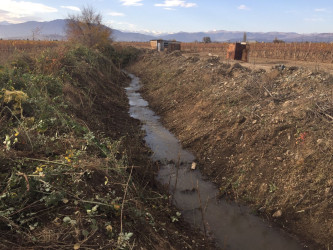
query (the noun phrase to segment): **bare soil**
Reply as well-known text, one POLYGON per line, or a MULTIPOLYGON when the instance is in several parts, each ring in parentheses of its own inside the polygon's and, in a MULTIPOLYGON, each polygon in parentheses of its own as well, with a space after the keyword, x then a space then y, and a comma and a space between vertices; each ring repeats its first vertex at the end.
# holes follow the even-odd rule
MULTIPOLYGON (((290 67, 295 66, 300 67, 304 67, 310 70, 315 71, 323 71, 332 74, 333 72, 333 63, 314 62, 294 60, 280 59, 258 58, 250 55, 248 61, 249 62, 241 62, 242 65, 253 70, 260 69, 264 69, 268 71, 273 67, 271 66, 280 65, 284 65, 290 67)), ((183 52, 183 56, 193 56, 198 55, 202 58, 207 59, 213 57, 219 57, 219 62, 229 63, 233 64, 236 61, 226 60, 225 53, 219 52, 214 52, 210 53, 206 52, 195 53, 187 52, 183 52)))
POLYGON ((333 76, 328 73, 332 71, 332 65, 319 65, 300 62, 282 62, 272 61, 243 63, 227 62, 218 55, 196 54, 183 54, 176 52, 168 54, 146 51, 137 62, 132 65, 128 70, 141 77, 144 87, 143 93, 150 105, 162 118, 163 123, 179 138, 184 146, 192 151, 197 158, 200 168, 220 189, 221 195, 249 205, 259 214, 278 224, 286 230, 300 237, 302 241, 316 249, 329 249, 333 247, 333 118, 333 76))

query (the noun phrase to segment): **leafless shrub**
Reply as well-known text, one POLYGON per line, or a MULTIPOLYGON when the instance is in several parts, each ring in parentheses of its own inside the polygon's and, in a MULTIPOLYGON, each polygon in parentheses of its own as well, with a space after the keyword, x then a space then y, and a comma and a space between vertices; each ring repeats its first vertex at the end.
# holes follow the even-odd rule
POLYGON ((91 7, 84 7, 81 12, 81 14, 75 15, 69 15, 69 18, 67 22, 66 30, 66 34, 69 41, 83 44, 89 47, 97 47, 105 45, 111 41, 110 37, 112 32, 111 29, 102 24, 102 18, 101 14, 95 12, 95 10, 91 7))

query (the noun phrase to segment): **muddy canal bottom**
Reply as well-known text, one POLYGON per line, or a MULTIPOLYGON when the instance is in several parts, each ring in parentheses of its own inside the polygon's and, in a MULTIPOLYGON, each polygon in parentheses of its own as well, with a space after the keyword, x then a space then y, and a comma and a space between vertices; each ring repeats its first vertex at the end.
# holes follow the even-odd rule
POLYGON ((145 141, 154 153, 152 159, 164 163, 158 174, 158 180, 163 184, 169 185, 170 191, 173 195, 174 204, 181 212, 186 221, 211 235, 216 241, 218 246, 224 249, 274 249, 278 250, 295 249, 303 249, 299 243, 281 230, 271 227, 267 222, 256 216, 252 215, 249 209, 223 200, 217 199, 218 193, 218 189, 211 183, 205 180, 198 170, 191 170, 191 165, 195 158, 189 151, 183 149, 177 139, 160 123, 159 118, 153 111, 148 108, 148 102, 144 100, 138 92, 140 88, 140 81, 136 76, 129 74, 132 79, 130 86, 126 90, 130 105, 130 115, 144 123, 142 128, 146 133, 145 141), (169 164, 173 162, 176 164, 169 164))

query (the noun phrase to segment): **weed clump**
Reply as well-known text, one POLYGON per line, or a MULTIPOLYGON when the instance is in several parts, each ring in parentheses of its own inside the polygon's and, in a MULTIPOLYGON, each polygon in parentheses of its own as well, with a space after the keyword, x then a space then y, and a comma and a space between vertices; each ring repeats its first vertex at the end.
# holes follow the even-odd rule
MULTIPOLYGON (((122 232, 118 231, 119 217, 119 205, 122 201, 122 188, 114 186, 114 176, 119 183, 126 183, 128 177, 127 170, 129 162, 125 153, 119 153, 121 141, 117 138, 111 138, 95 130, 94 124, 88 124, 79 118, 84 116, 72 108, 72 99, 68 98, 65 86, 71 86, 81 100, 85 102, 82 106, 93 103, 93 99, 99 94, 94 81, 88 81, 95 77, 100 78, 104 73, 112 80, 124 80, 122 73, 116 70, 111 60, 99 52, 81 46, 44 51, 34 58, 26 55, 18 58, 5 70, 0 73, 0 137, 3 141, 0 151, 1 167, 0 194, 0 243, 2 247, 26 247, 31 246, 42 247, 53 245, 64 246, 70 242, 82 244, 98 231, 105 236, 103 241, 94 244, 110 244, 116 246, 118 237, 122 232), (111 233, 110 227, 112 223, 113 229, 111 233)), ((124 246, 129 242, 130 236, 120 242, 124 246)), ((92 110, 84 115, 89 115, 92 110)))

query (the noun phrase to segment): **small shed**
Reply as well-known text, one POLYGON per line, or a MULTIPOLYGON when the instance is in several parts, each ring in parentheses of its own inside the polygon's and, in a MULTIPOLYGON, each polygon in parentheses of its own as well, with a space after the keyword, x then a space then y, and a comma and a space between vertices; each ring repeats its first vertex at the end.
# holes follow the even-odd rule
POLYGON ((247 62, 248 60, 248 47, 246 43, 233 43, 235 44, 230 44, 227 51, 227 59, 236 60, 241 60, 247 62))
POLYGON ((152 49, 155 50, 159 51, 163 51, 167 50, 169 52, 182 49, 181 48, 181 43, 177 41, 172 41, 159 39, 157 40, 151 40, 150 43, 152 49))
POLYGON ((181 43, 176 41, 169 41, 167 49, 169 52, 179 50, 181 50, 181 43))
POLYGON ((152 49, 159 51, 163 51, 164 49, 164 40, 160 39, 156 40, 151 40, 150 43, 152 49))

